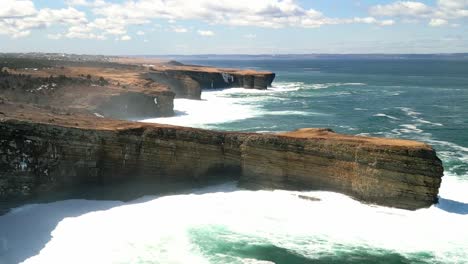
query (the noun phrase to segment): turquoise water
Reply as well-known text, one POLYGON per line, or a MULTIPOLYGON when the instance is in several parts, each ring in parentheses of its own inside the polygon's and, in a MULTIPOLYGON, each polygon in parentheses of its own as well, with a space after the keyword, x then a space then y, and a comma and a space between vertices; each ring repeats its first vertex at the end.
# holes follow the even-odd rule
POLYGON ((162 197, 150 196, 130 202, 69 200, 46 204, 29 205, 19 208, 0 218, 0 263, 16 263, 11 261, 30 263, 326 263, 468 263, 468 61, 404 60, 293 60, 204 60, 184 62, 198 64, 271 70, 278 74, 272 88, 266 91, 248 90, 237 88, 202 92, 202 101, 177 99, 175 103, 177 117, 150 119, 145 122, 159 122, 223 130, 254 131, 267 133, 291 130, 304 127, 328 127, 342 133, 414 139, 426 142, 434 146, 446 169, 440 193, 440 203, 429 208, 409 211, 363 204, 344 195, 331 192, 254 191, 240 190, 232 183, 162 197), (321 199, 315 202, 298 198, 298 194, 311 196, 321 199))

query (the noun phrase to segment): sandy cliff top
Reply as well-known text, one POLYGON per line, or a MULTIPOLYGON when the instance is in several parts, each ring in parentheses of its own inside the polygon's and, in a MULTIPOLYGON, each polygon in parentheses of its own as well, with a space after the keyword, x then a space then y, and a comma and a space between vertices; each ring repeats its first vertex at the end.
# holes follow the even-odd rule
POLYGON ((430 149, 430 146, 424 143, 416 141, 400 139, 386 138, 369 137, 340 134, 336 133, 330 129, 316 128, 305 128, 294 131, 283 133, 279 134, 279 135, 296 138, 315 139, 327 139, 346 142, 355 143, 365 144, 369 145, 392 146, 397 146, 417 148, 425 148, 430 149))

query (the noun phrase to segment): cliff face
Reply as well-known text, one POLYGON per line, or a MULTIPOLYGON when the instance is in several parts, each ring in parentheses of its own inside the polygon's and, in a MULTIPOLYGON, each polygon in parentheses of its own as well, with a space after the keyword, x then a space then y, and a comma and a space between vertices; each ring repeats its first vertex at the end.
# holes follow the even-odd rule
POLYGON ((6 72, 0 72, 0 95, 12 101, 65 109, 72 111, 95 113, 106 117, 127 119, 138 117, 156 117, 173 115, 173 101, 175 94, 166 86, 147 81, 139 77, 139 73, 131 70, 103 69, 87 68, 82 67, 78 68, 48 69, 30 72, 26 71, 10 73, 6 72), (106 75, 107 79, 87 76, 87 72, 106 75), (125 74, 131 74, 121 80, 116 78, 125 74))
POLYGON ((275 77, 275 73, 267 72, 247 71, 227 69, 222 69, 205 67, 187 66, 174 66, 170 68, 163 68, 153 69, 146 76, 156 82, 163 83, 169 86, 173 92, 175 92, 177 97, 195 99, 200 99, 201 89, 214 89, 236 87, 241 87, 249 89, 267 89, 272 83, 275 77))
POLYGON ((241 147, 243 175, 240 183, 251 188, 261 188, 298 189, 307 190, 314 189, 335 191, 347 194, 364 201, 389 206, 410 209, 425 207, 437 202, 437 195, 443 173, 442 164, 431 147, 422 143, 404 140, 361 137, 341 135, 326 129, 304 129, 294 132, 286 133, 281 136, 259 135, 249 137, 241 147))
POLYGON ((164 117, 174 115, 173 105, 174 93, 160 93, 152 95, 147 93, 131 92, 124 92, 115 95, 102 98, 94 105, 89 107, 90 110, 107 117, 123 119, 149 117, 161 116, 164 117))
POLYGON ((84 183, 107 183, 127 179, 150 178, 157 181, 202 181, 214 177, 230 177, 239 178, 241 186, 252 188, 276 188, 298 190, 332 190, 348 194, 362 201, 407 209, 426 207, 436 202, 443 170, 441 163, 431 147, 422 143, 411 141, 369 138, 339 135, 327 130, 310 130, 280 135, 217 132, 188 128, 99 119, 88 116, 76 116, 73 120, 59 113, 53 115, 27 106, 13 108, 3 103, 0 107, 2 114, 0 122, 0 196, 2 200, 25 197, 64 186, 73 186, 84 183))
POLYGON ((200 99, 202 90, 200 83, 195 80, 188 75, 176 72, 170 71, 165 72, 151 72, 147 73, 147 77, 153 81, 167 85, 175 94, 179 98, 200 99))

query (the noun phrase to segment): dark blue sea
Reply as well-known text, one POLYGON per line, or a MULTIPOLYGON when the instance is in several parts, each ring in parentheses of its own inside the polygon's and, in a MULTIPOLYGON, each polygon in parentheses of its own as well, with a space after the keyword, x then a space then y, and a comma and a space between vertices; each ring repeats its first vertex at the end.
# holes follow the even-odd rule
POLYGON ((21 207, 0 218, 0 257, 34 263, 280 263, 288 264, 303 263, 468 263, 468 61, 439 59, 241 59, 221 59, 217 58, 195 59, 186 56, 182 63, 273 71, 277 76, 271 88, 265 91, 238 88, 204 91, 201 101, 175 99, 176 117, 150 119, 145 122, 158 122, 220 130, 272 133, 307 127, 325 127, 347 134, 412 139, 432 144, 443 161, 445 172, 440 193, 440 203, 429 208, 410 211, 363 204, 339 193, 316 191, 307 193, 322 200, 313 202, 298 198, 299 192, 285 191, 250 191, 238 189, 233 182, 187 193, 155 197, 145 197, 133 202, 71 200, 21 207), (5 227, 19 219, 29 226, 28 230, 11 230, 5 227), (44 227, 39 220, 47 216, 58 220, 44 227), (21 237, 34 241, 41 238, 37 245, 23 244, 21 237), (22 250, 20 245, 27 246, 29 250, 22 250))

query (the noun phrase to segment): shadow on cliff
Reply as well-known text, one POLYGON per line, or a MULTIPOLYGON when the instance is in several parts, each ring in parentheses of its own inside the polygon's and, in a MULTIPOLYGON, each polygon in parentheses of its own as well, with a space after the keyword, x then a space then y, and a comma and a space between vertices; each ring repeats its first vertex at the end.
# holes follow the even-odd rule
POLYGON ((445 211, 450 213, 454 213, 464 215, 468 215, 468 203, 465 203, 439 197, 439 202, 437 205, 437 207, 445 211))
POLYGON ((174 194, 201 194, 213 192, 231 192, 237 189, 235 182, 227 182, 221 183, 217 182, 210 185, 200 186, 196 184, 187 185, 161 184, 157 186, 150 184, 143 184, 133 185, 124 184, 110 188, 109 187, 95 188, 89 188, 85 191, 77 192, 71 192, 55 196, 55 198, 49 197, 33 204, 28 204, 11 210, 6 214, 0 217, 0 264, 20 263, 38 254, 52 238, 52 233, 59 223, 66 218, 71 218, 80 216, 92 212, 105 210, 124 205, 142 203, 150 201, 162 196, 174 194))

